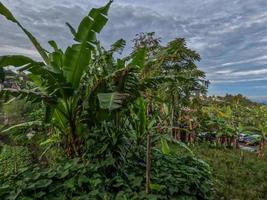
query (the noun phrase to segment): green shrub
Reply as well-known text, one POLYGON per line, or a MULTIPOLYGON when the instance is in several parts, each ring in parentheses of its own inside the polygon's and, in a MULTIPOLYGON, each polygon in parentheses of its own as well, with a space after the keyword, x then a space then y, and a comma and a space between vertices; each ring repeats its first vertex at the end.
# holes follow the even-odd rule
POLYGON ((19 199, 119 199, 174 199, 212 199, 212 186, 211 177, 208 166, 203 162, 193 157, 188 156, 184 157, 178 157, 174 155, 165 155, 156 150, 153 153, 152 187, 152 191, 150 195, 146 195, 144 191, 145 185, 145 164, 143 159, 131 159, 114 177, 109 177, 101 171, 99 165, 77 159, 61 163, 56 166, 48 168, 33 167, 22 170, 18 174, 0 177, 1 184, 0 191, 0 199, 11 199, 16 196, 19 199))
MULTIPOLYGON (((159 150, 155 149, 153 152, 152 171, 151 186, 152 190, 152 194, 159 199, 212 199, 213 193, 213 187, 212 178, 209 167, 206 163, 192 156, 178 156, 174 154, 166 155, 161 153, 159 150)), ((144 177, 145 165, 143 162, 137 162, 135 161, 139 159, 133 159, 135 162, 131 163, 127 170, 127 174, 130 172, 135 171, 133 180, 127 180, 128 183, 130 183, 129 188, 133 189, 138 181, 138 179, 141 183, 141 178, 144 177)), ((142 183, 143 183, 141 187, 143 190, 145 181, 143 178, 142 183)), ((132 195, 129 199, 133 199, 132 195)))

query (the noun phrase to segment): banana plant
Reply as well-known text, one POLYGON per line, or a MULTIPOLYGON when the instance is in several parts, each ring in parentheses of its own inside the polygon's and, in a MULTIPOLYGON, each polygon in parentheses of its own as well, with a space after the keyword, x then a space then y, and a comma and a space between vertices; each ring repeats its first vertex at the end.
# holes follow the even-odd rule
POLYGON ((128 57, 116 60, 112 57, 114 53, 122 50, 125 45, 125 41, 121 39, 113 44, 110 50, 105 50, 96 39, 96 34, 100 32, 108 21, 107 15, 112 1, 103 7, 92 9, 89 13, 81 22, 77 30, 67 23, 76 42, 64 51, 58 47, 55 41, 48 41, 53 50, 51 53, 43 49, 34 36, 22 26, 6 7, 1 2, 0 7, 0 13, 9 20, 19 25, 29 38, 43 59, 43 61, 36 61, 31 58, 21 55, 8 55, 0 57, 0 68, 12 66, 27 76, 30 88, 17 89, 5 88, 0 90, 0 95, 6 99, 12 96, 18 99, 25 99, 34 103, 43 103, 46 107, 46 121, 51 123, 57 132, 62 135, 62 144, 68 155, 79 155, 83 136, 88 128, 94 127, 99 121, 108 120, 113 120, 119 125, 118 121, 121 119, 119 110, 140 96, 148 88, 155 88, 160 84, 164 82, 173 80, 174 77, 161 76, 145 78, 141 75, 146 57, 146 48, 140 48, 128 57), (103 113, 110 118, 103 117, 103 113))
MULTIPOLYGON (((21 55, 8 55, 0 57, 0 68, 12 66, 25 73, 31 83, 32 87, 28 89, 18 89, 5 88, 0 90, 0 95, 7 99, 11 96, 15 97, 19 99, 23 98, 34 103, 41 102, 46 106, 47 118, 63 136, 63 144, 69 156, 80 154, 80 138, 84 133, 85 127, 81 118, 85 103, 88 98, 89 94, 84 92, 84 87, 87 83, 84 82, 83 78, 90 66, 94 50, 97 43, 96 34, 100 32, 104 27, 108 20, 108 13, 112 0, 103 7, 99 8, 93 8, 88 15, 84 17, 76 30, 68 24, 74 37, 75 43, 69 47, 64 51, 58 47, 55 41, 48 41, 54 51, 49 52, 43 48, 37 40, 14 16, 0 1, 0 14, 10 21, 18 25, 30 40, 44 61, 36 61, 28 57, 21 55)), ((122 97, 118 94, 111 94, 112 97, 110 105, 116 105, 120 103, 119 98, 122 97)))

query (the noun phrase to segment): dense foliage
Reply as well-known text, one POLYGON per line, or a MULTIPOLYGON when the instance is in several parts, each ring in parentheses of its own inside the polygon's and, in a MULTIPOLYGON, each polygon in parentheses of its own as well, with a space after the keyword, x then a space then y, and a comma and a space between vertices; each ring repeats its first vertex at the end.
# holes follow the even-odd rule
MULTIPOLYGON (((74 43, 65 50, 60 49, 54 41, 49 41, 52 51, 44 50, 33 35, 21 25, 13 15, 4 5, 0 2, 0 13, 8 20, 18 25, 27 36, 36 48, 44 61, 37 61, 23 55, 9 55, 0 57, 1 72, 7 73, 10 66, 18 68, 12 72, 11 79, 5 80, 5 75, 1 76, 5 87, 0 90, 1 98, 6 102, 11 100, 15 102, 24 100, 39 109, 29 110, 25 118, 18 117, 19 121, 15 120, 13 116, 5 116, 1 134, 12 142, 4 144, 4 148, 14 150, 20 145, 33 152, 31 162, 21 166, 14 156, 3 150, 2 155, 13 157, 8 162, 16 165, 16 169, 11 171, 8 164, 1 174, 0 197, 6 199, 152 199, 211 199, 213 194, 212 187, 213 183, 208 165, 192 156, 179 156, 167 151, 169 137, 163 137, 167 132, 160 135, 156 124, 160 123, 160 104, 165 101, 172 90, 181 95, 171 95, 172 100, 165 111, 173 113, 171 120, 163 120, 172 125, 181 107, 180 100, 192 97, 197 98, 206 92, 205 74, 197 68, 194 62, 200 59, 197 53, 187 48, 184 39, 178 38, 163 46, 154 33, 138 34, 134 40, 133 52, 124 57, 118 57, 125 45, 125 41, 121 39, 114 43, 109 50, 104 49, 96 38, 96 34, 100 32, 108 21, 108 12, 112 1, 103 7, 93 9, 83 19, 77 29, 66 23, 74 37, 74 43)), ((191 100, 183 102, 189 105, 191 100)), ((6 109, 3 113, 10 113, 6 109)))
POLYGON ((114 176, 102 174, 100 169, 102 166, 76 159, 70 160, 63 163, 59 163, 55 166, 48 169, 46 168, 34 167, 25 168, 15 175, 7 175, 1 178, 3 182, 0 192, 1 198, 14 199, 81 199, 164 199, 211 199, 212 195, 210 188, 212 184, 210 177, 210 172, 206 164, 190 156, 180 157, 173 155, 164 155, 156 149, 153 153, 153 161, 154 165, 152 173, 152 193, 148 195, 144 192, 145 179, 143 174, 145 169, 145 160, 136 161, 132 160, 114 176))
POLYGON ((0 2, 0 14, 21 28, 40 54, 42 61, 21 55, 12 55, 0 56, 0 84, 1 110, 2 116, 0 130, 0 160, 2 164, 0 170, 0 199, 7 199, 193 199, 214 199, 213 178, 208 164, 196 157, 187 145, 192 145, 202 140, 217 148, 239 148, 240 137, 241 133, 257 134, 258 153, 259 157, 264 157, 265 139, 267 128, 265 120, 267 113, 266 106, 253 103, 241 95, 221 97, 206 97, 208 83, 204 72, 198 69, 196 62, 200 60, 200 55, 186 46, 185 38, 177 38, 166 44, 161 44, 161 39, 156 37, 155 33, 139 33, 133 40, 132 52, 124 57, 122 53, 126 43, 123 39, 118 40, 108 49, 103 47, 97 37, 108 21, 108 14, 112 1, 100 8, 93 8, 82 20, 77 28, 67 23, 74 40, 66 49, 61 49, 55 41, 49 41, 50 50, 45 50, 36 39, 13 15, 4 5, 0 2))

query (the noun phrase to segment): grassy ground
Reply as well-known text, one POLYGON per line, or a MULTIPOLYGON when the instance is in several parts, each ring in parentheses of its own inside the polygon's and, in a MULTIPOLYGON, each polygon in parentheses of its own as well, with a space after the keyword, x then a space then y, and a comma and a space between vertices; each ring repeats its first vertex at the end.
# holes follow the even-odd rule
POLYGON ((258 156, 254 153, 245 152, 238 150, 213 148, 203 144, 201 145, 197 145, 191 148, 196 156, 202 159, 208 163, 211 167, 215 182, 216 195, 215 199, 228 200, 267 200, 267 150, 266 153, 266 157, 261 159, 256 157, 258 156))

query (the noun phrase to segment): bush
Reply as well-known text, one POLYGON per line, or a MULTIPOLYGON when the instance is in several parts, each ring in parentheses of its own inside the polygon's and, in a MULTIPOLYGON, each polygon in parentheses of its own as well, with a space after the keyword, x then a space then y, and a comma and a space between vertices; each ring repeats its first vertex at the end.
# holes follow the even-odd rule
POLYGON ((167 156, 157 152, 156 157, 154 164, 154 168, 153 172, 152 183, 156 184, 160 186, 158 193, 166 199, 212 199, 212 190, 213 186, 211 174, 209 167, 206 163, 192 156, 184 156, 178 157, 175 155, 171 155, 167 156))
POLYGON ((163 199, 212 199, 212 186, 211 177, 208 166, 202 161, 190 156, 182 157, 178 157, 174 155, 165 155, 154 149, 153 154, 152 186, 152 191, 150 195, 146 195, 144 191, 145 185, 145 165, 143 159, 131 159, 114 177, 109 177, 101 171, 99 166, 88 161, 78 159, 74 159, 57 165, 51 168, 41 168, 37 166, 29 168, 26 168, 15 175, 7 175, 0 177, 1 184, 0 191, 0 199, 13 199, 15 196, 18 199, 119 199, 163 199))

